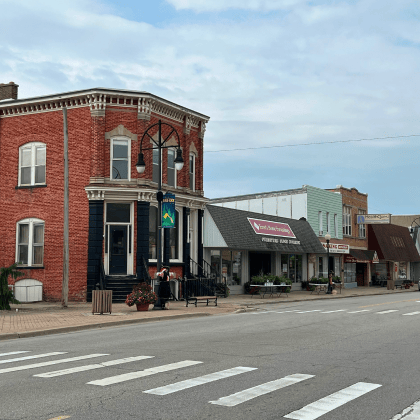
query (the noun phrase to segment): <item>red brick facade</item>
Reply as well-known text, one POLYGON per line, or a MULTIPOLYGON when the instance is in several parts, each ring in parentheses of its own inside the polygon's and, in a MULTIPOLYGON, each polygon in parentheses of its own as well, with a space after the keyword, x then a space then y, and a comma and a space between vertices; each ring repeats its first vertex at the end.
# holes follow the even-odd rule
MULTIPOLYGON (((69 300, 85 300, 88 263, 89 201, 97 191, 103 190, 101 199, 106 199, 107 191, 125 189, 136 197, 144 190, 156 190, 156 184, 152 182, 152 151, 145 151, 146 170, 142 175, 138 174, 135 166, 140 147, 140 140, 146 130, 160 119, 176 128, 179 136, 185 164, 177 177, 177 190, 199 206, 203 199, 203 138, 205 125, 209 118, 171 103, 151 95, 145 94, 156 106, 146 115, 139 113, 139 103, 143 99, 140 92, 112 91, 105 98, 99 111, 92 106, 90 99, 98 93, 94 90, 65 94, 68 110, 69 194, 69 225, 70 247, 69 300), (120 126, 132 133, 131 146, 131 181, 119 184, 114 180, 110 180, 110 140, 105 136, 120 126), (192 144, 198 154, 196 158, 196 192, 189 191, 189 152, 192 144), (189 118, 194 122, 186 130, 186 122, 189 118), (92 196, 86 193, 90 187, 92 196), (172 112, 177 118, 170 118, 172 112)), ((0 103, 0 172, 2 176, 0 187, 0 236, 0 267, 9 266, 17 260, 16 239, 17 222, 26 218, 36 218, 44 221, 44 260, 42 268, 21 268, 25 278, 42 281, 44 300, 60 300, 63 274, 64 172, 64 144, 62 100, 60 95, 0 103), (19 161, 19 147, 31 142, 38 142, 46 144, 46 172, 45 185, 29 187, 18 187, 19 161)), ((136 250, 137 214, 134 205, 134 254, 136 250)), ((162 168, 167 168, 167 154, 163 152, 162 168)), ((166 170, 163 170, 163 185, 167 183, 166 170)), ((150 141, 144 140, 143 147, 150 147, 150 141)), ((182 270, 176 269, 177 274, 182 275, 182 270)), ((164 126, 163 135, 168 131, 164 126)), ((134 257, 134 274, 136 269, 134 257)))

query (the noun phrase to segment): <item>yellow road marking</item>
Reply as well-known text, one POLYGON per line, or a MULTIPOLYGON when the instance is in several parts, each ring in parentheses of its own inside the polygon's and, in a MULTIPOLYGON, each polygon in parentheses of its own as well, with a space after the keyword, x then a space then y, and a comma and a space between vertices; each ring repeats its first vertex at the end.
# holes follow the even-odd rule
POLYGON ((62 420, 70 418, 72 416, 60 416, 56 417, 48 420, 62 420))
POLYGON ((407 302, 414 301, 418 301, 418 299, 411 299, 409 300, 405 300, 390 302, 375 304, 363 306, 360 306, 360 308, 364 308, 377 306, 386 305, 397 303, 407 302))

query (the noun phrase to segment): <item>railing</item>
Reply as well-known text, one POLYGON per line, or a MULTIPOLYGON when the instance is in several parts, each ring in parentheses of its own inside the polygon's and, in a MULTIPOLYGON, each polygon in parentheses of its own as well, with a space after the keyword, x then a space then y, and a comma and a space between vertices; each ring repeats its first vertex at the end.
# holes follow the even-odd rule
POLYGON ((143 255, 142 258, 143 268, 145 275, 145 279, 150 285, 152 281, 152 280, 149 273, 148 265, 143 255))
POLYGON ((190 257, 189 259, 190 273, 195 277, 200 277, 211 278, 220 281, 221 277, 217 270, 212 267, 207 261, 203 260, 203 265, 199 264, 190 257))
POLYGON ((187 297, 206 296, 214 296, 216 292, 216 283, 214 279, 210 278, 198 278, 194 279, 186 279, 181 281, 182 298, 186 299, 187 297))

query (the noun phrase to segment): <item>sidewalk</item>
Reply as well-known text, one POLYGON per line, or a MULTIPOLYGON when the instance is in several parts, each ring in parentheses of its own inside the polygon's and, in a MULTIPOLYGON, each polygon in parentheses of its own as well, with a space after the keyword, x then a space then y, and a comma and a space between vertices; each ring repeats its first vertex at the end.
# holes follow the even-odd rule
POLYGON ((244 312, 257 310, 259 306, 272 303, 289 303, 325 299, 338 299, 359 296, 365 296, 391 294, 401 294, 418 291, 417 285, 408 289, 389 290, 378 287, 365 287, 350 289, 343 289, 341 294, 331 295, 311 293, 307 291, 294 291, 287 295, 272 298, 246 295, 233 295, 226 298, 219 298, 217 308, 211 302, 209 306, 201 304, 196 308, 193 304, 186 308, 185 301, 171 301, 169 310, 150 310, 146 312, 137 312, 135 307, 129 307, 123 303, 112 304, 112 314, 92 315, 92 303, 70 303, 67 309, 62 309, 60 302, 42 302, 12 305, 12 311, 0 311, 0 340, 28 337, 58 333, 63 333, 87 329, 124 325, 134 323, 162 321, 166 320, 244 312))

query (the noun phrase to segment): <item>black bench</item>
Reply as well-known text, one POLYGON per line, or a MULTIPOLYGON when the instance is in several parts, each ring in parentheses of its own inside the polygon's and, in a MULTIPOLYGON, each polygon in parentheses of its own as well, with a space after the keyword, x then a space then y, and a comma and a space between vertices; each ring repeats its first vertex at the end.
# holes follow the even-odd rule
POLYGON ((186 300, 186 306, 187 308, 189 303, 194 303, 197 308, 197 303, 206 303, 207 307, 208 306, 210 301, 214 301, 216 307, 217 305, 217 296, 199 296, 195 297, 187 297, 186 300))
POLYGON ((395 280, 394 283, 395 288, 397 289, 398 287, 402 289, 403 285, 403 280, 395 280))

